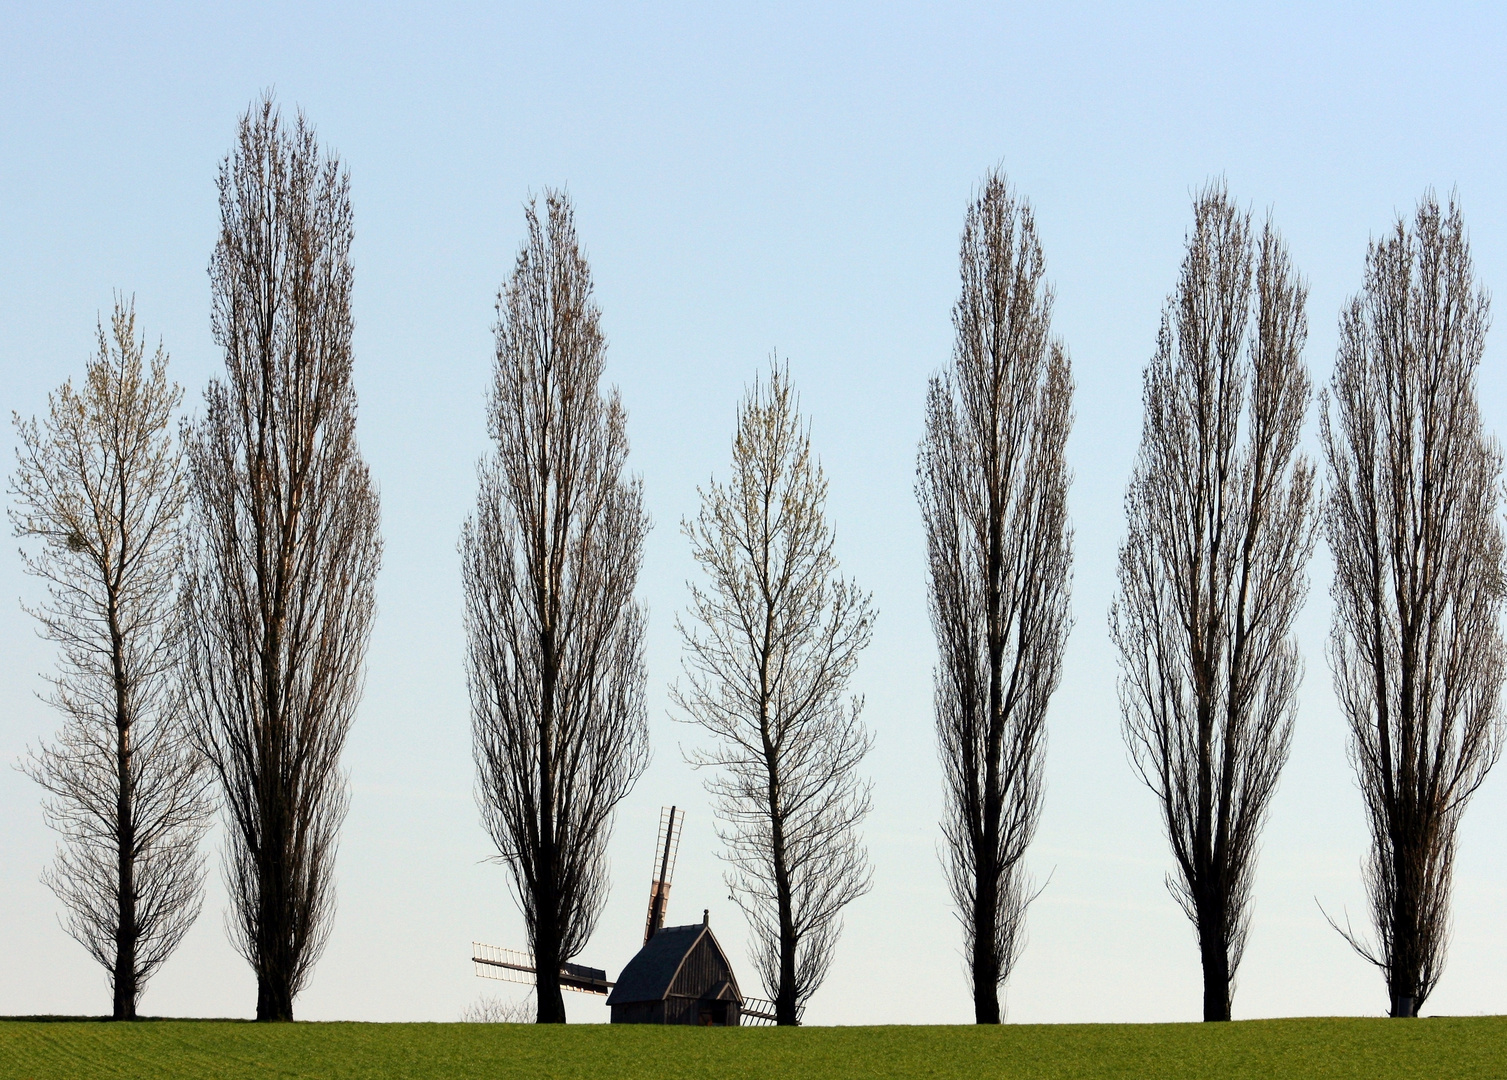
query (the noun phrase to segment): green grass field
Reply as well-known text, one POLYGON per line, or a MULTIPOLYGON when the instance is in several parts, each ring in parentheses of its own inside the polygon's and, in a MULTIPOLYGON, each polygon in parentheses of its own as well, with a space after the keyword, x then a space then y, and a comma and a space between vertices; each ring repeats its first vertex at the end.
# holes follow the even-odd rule
POLYGON ((133 1077, 278 1078, 589 1078, 593 1080, 796 1077, 805 1080, 873 1080, 890 1077, 985 1078, 1288 1078, 1507 1078, 1507 1017, 1395 1021, 1380 1019, 1302 1019, 1242 1022, 1220 1025, 1007 1025, 996 1028, 926 1026, 864 1028, 712 1029, 590 1025, 540 1028, 522 1025, 309 1023, 265 1025, 226 1021, 157 1021, 138 1023, 0 1021, 0 1076, 22 1080, 84 1080, 133 1077))

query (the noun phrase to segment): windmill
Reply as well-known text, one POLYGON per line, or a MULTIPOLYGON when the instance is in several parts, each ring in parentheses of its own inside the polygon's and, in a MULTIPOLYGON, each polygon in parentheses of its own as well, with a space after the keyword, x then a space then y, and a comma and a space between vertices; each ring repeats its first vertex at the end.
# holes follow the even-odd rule
MULTIPOLYGON (((619 976, 634 986, 626 1003, 607 1002, 613 1007, 613 1022, 696 1023, 767 1025, 776 1021, 773 1001, 742 998, 725 956, 710 934, 706 911, 701 924, 666 928, 664 922, 685 814, 677 806, 663 807, 655 846, 643 947, 619 976), (683 966, 685 957, 697 949, 707 950, 710 966, 705 962, 683 966), (707 982, 707 986, 687 986, 687 980, 707 982), (651 947, 650 943, 662 930, 666 933, 651 947)), ((473 942, 473 960, 476 976, 533 985, 538 972, 529 953, 473 942)), ((620 984, 607 980, 605 970, 567 963, 560 965, 561 988, 605 996, 620 984)))

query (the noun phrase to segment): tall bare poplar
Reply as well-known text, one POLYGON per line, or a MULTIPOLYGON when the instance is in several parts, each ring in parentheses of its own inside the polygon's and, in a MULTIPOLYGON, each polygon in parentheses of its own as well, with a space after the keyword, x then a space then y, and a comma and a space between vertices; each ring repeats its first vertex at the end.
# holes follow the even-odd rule
POLYGON ((227 836, 224 866, 234 913, 228 924, 235 944, 257 973, 257 1019, 287 1021, 327 938, 334 907, 333 868, 348 792, 338 761, 359 701, 381 554, 378 495, 357 447, 352 352, 349 177, 336 157, 322 153, 303 115, 289 128, 268 95, 240 119, 238 144, 219 169, 221 232, 210 266, 213 333, 226 358, 225 379, 210 382, 202 418, 187 432, 192 530, 181 606, 185 625, 184 685, 198 743, 219 781, 227 836))
POLYGON ((1467 802, 1501 753, 1503 729, 1499 700, 1507 660, 1501 627, 1507 559, 1501 522, 1501 449, 1482 429, 1475 382, 1489 321, 1489 298, 1476 282, 1460 210, 1453 200, 1443 210, 1430 192, 1419 204, 1411 229, 1402 217, 1388 236, 1368 247, 1363 290, 1343 312, 1332 394, 1322 410, 1322 438, 1331 478, 1324 525, 1335 560, 1333 625, 1329 654, 1338 696, 1351 727, 1351 749, 1373 837, 1365 876, 1378 940, 1372 945, 1345 931, 1353 947, 1384 972, 1393 1017, 1415 1016, 1443 972, 1456 833, 1467 802))
POLYGON ((713 747, 689 755, 694 765, 715 769, 706 786, 715 800, 729 888, 753 930, 752 955, 781 1025, 793 1025, 828 971, 842 927, 841 910, 869 889, 870 872, 857 827, 870 808, 869 786, 856 772, 873 739, 860 720, 862 698, 844 696, 860 652, 870 641, 874 616, 870 596, 841 577, 825 512, 827 481, 813 451, 787 371, 772 365, 767 384, 757 380, 738 409, 731 481, 702 489, 700 514, 682 526, 709 587, 692 586, 689 624, 676 620, 684 644, 686 685, 672 687, 671 699, 687 718, 717 737, 713 747))
POLYGON ((571 204, 564 193, 550 191, 543 222, 533 201, 526 208, 528 237, 498 298, 495 366, 487 418, 495 452, 479 466, 477 509, 464 525, 461 544, 477 796, 486 825, 511 873, 537 971, 537 1021, 564 1023, 559 966, 577 955, 588 941, 605 904, 608 886, 606 852, 614 808, 629 792, 648 762, 643 643, 646 613, 633 594, 648 526, 640 480, 626 474, 626 416, 617 392, 601 393, 605 351, 588 263, 579 249, 571 204))
POLYGON ((1069 623, 1072 536, 1065 512, 1069 477, 1063 454, 1071 423, 1072 380, 1067 350, 1049 334, 1052 299, 1030 205, 1013 193, 1001 172, 987 175, 967 214, 960 246, 961 293, 953 312, 955 335, 952 364, 930 380, 916 486, 927 536, 930 610, 940 656, 934 675, 937 736, 946 785, 947 816, 943 823, 950 889, 963 926, 977 1024, 1000 1022, 999 988, 1007 981, 1024 941, 1024 915, 1032 893, 1023 858, 1037 826, 1042 805, 1047 706, 1059 678, 1069 623))
POLYGON ((102 327, 80 391, 67 382, 52 396, 43 422, 15 420, 19 445, 10 518, 18 536, 42 541, 38 555, 22 554, 27 570, 47 584, 49 600, 32 613, 61 652, 48 699, 65 717, 56 741, 31 754, 24 767, 46 792, 45 817, 63 841, 45 880, 68 908, 67 929, 110 974, 114 1019, 135 1019, 139 994, 197 917, 202 901, 203 859, 198 847, 213 808, 206 796, 208 777, 192 746, 173 676, 173 598, 177 584, 179 524, 184 501, 182 457, 170 427, 183 392, 167 378, 168 355, 159 347, 147 366, 144 340, 136 339, 134 307, 117 300, 109 333, 102 327))
POLYGON ((1178 287, 1167 303, 1155 353, 1144 374, 1144 433, 1126 499, 1127 535, 1118 560, 1120 589, 1109 618, 1121 659, 1120 693, 1125 736, 1135 768, 1157 798, 1177 866, 1167 885, 1196 930, 1204 975, 1203 1019, 1226 1021, 1246 938, 1259 835, 1288 753, 1302 666, 1290 628, 1307 592, 1306 566, 1318 530, 1313 466, 1296 450, 1312 388, 1300 355, 1306 339, 1306 289, 1269 221, 1258 238, 1219 182, 1199 193, 1178 287))

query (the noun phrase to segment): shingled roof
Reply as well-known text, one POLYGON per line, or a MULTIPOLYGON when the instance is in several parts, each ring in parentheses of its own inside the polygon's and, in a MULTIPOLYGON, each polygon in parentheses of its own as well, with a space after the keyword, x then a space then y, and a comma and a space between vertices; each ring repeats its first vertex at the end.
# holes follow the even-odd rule
MULTIPOLYGON (((730 974, 725 955, 705 923, 660 928, 623 969, 606 1004, 615 1005, 665 1000, 685 960, 705 935, 730 974)), ((735 984, 718 985, 714 999, 743 1001, 735 984)))

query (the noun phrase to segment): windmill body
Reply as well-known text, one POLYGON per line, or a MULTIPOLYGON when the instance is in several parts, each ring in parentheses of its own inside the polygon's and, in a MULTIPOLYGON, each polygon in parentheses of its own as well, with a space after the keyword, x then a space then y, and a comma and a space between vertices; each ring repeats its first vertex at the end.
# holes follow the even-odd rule
POLYGON ((727 958, 704 917, 702 924, 659 928, 626 966, 606 1002, 611 1010, 611 1023, 695 1024, 705 1026, 738 1026, 744 1001, 727 958))

